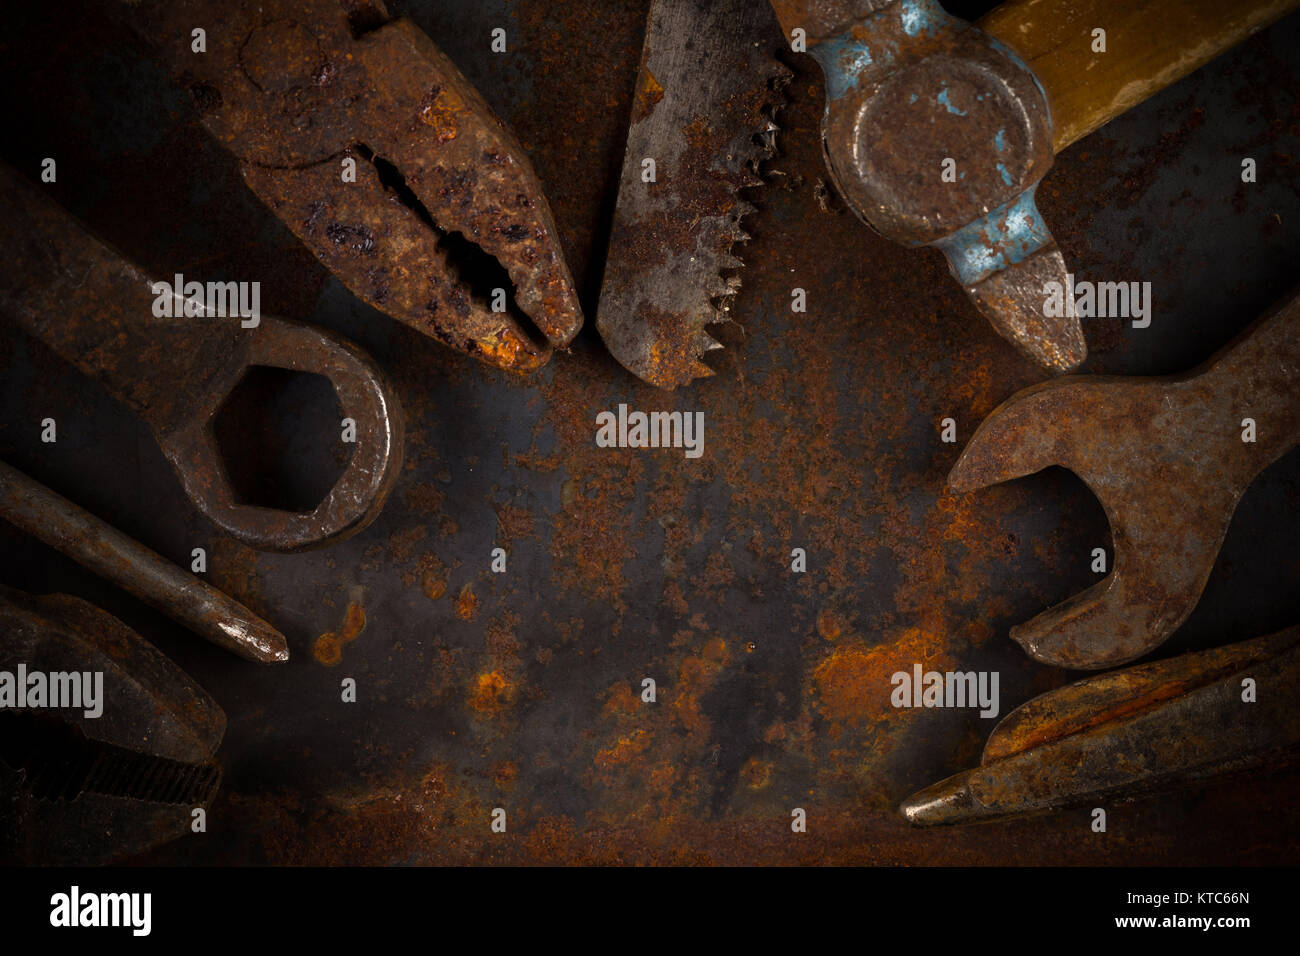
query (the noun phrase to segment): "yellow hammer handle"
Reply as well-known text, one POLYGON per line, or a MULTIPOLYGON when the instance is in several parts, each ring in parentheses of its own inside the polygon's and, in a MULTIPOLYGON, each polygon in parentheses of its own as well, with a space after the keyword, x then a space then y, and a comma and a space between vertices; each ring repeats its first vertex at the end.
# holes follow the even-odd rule
POLYGON ((1046 92, 1053 118, 1053 148, 1058 152, 1188 74, 1299 6, 1300 0, 1007 0, 980 20, 977 25, 1018 54, 1036 74, 1046 92), (1105 30, 1105 52, 1100 52, 1095 30, 1105 30))

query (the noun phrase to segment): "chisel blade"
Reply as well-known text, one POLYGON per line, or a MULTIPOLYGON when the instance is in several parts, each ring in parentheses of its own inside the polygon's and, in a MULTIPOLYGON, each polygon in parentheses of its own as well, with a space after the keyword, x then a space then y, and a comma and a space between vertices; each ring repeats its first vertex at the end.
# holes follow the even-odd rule
POLYGON ((741 196, 741 190, 762 185, 759 165, 774 154, 776 126, 772 116, 783 100, 780 91, 792 74, 773 56, 781 44, 780 29, 768 4, 746 0, 655 0, 650 10, 597 317, 599 333, 615 358, 641 379, 667 390, 713 372, 701 359, 705 352, 722 346, 707 333, 706 326, 727 321, 730 301, 741 284, 735 272, 743 265, 733 247, 749 239, 740 221, 755 208, 741 196))

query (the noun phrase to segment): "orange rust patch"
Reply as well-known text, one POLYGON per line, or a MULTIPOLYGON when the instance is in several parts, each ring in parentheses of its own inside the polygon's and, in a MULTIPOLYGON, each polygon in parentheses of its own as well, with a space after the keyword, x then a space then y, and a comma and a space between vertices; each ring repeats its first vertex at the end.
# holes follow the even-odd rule
POLYGON ((641 703, 640 698, 634 691, 630 684, 621 682, 611 687, 607 694, 606 702, 603 711, 604 716, 631 715, 637 711, 641 703))
POLYGON ((350 602, 347 607, 343 624, 338 632, 327 632, 320 635, 315 642, 313 648, 313 655, 318 662, 326 666, 334 666, 341 662, 343 646, 357 638, 366 628, 366 616, 363 608, 359 603, 350 602))
POLYGON ((411 509, 421 514, 435 515, 440 512, 445 495, 435 484, 427 482, 419 482, 411 486, 402 497, 411 509))
POLYGON ((698 655, 686 657, 680 664, 677 685, 674 689, 673 712, 676 718, 686 730, 691 745, 701 745, 706 741, 710 732, 710 722, 703 712, 702 701, 712 687, 718 675, 729 660, 729 654, 726 643, 720 638, 714 637, 705 642, 698 655))
POLYGON ((508 791, 513 790, 518 776, 518 765, 513 761, 503 761, 492 766, 492 777, 497 786, 503 790, 508 791))
POLYGON ((535 521, 532 514, 526 510, 509 504, 494 506, 497 515, 499 535, 503 543, 508 544, 518 539, 532 537, 536 534, 535 521))
POLYGON ((419 115, 421 122, 430 127, 439 142, 447 142, 457 138, 459 130, 460 113, 469 114, 470 110, 459 95, 450 88, 444 87, 430 100, 422 104, 419 115))
POLYGON ((842 634, 844 629, 841 620, 835 612, 829 609, 824 609, 819 614, 817 620, 817 631, 825 639, 829 641, 837 640, 842 634))
POLYGON ((459 617, 464 620, 471 620, 477 612, 479 602, 470 585, 466 584, 460 592, 456 600, 456 611, 459 617))
POLYGON ((768 786, 772 780, 773 766, 771 762, 754 758, 750 758, 741 769, 740 776, 745 785, 752 790, 760 790, 768 786))
POLYGON ((432 600, 438 600, 446 594, 447 586, 447 568, 437 556, 426 552, 419 557, 413 570, 403 575, 403 584, 407 587, 414 586, 418 580, 421 590, 432 600))
POLYGON ((898 671, 910 672, 914 663, 920 662, 928 669, 949 667, 946 655, 935 655, 945 645, 920 628, 909 628, 893 643, 870 647, 862 643, 839 646, 816 666, 811 675, 821 715, 830 721, 854 727, 864 724, 896 719, 911 711, 895 708, 890 704, 891 676, 898 671))
POLYGON ((633 113, 635 122, 642 120, 651 112, 656 104, 662 100, 664 93, 664 89, 651 72, 647 68, 639 76, 634 96, 633 113))
POLYGON ((477 675, 472 686, 468 701, 470 707, 482 714, 490 716, 497 716, 512 704, 515 696, 515 687, 506 675, 497 669, 477 675))
POLYGON ((313 645, 313 655, 318 662, 327 666, 334 666, 341 662, 342 656, 342 646, 336 635, 330 631, 319 636, 313 645))
POLYGON ((549 352, 543 352, 539 355, 526 350, 524 344, 514 330, 506 325, 472 341, 474 346, 486 357, 486 361, 490 364, 518 371, 533 371, 542 366, 549 357, 549 352))
POLYGON ((494 618, 486 628, 485 639, 486 649, 494 666, 505 665, 513 670, 517 668, 519 651, 523 646, 516 636, 515 632, 522 622, 519 616, 511 612, 505 612, 498 618, 494 618))
POLYGON ((649 746, 651 742, 651 737, 645 730, 636 730, 631 735, 618 738, 613 745, 598 752, 595 758, 595 765, 603 769, 615 765, 624 764, 643 753, 649 746))

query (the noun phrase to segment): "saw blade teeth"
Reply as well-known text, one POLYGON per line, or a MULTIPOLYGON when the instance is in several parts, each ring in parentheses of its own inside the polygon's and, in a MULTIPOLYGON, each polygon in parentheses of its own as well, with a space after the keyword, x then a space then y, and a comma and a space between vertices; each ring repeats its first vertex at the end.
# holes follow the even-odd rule
POLYGON ((697 378, 703 378, 710 377, 716 374, 714 370, 702 362, 696 361, 692 367, 692 379, 697 378))
POLYGON ((624 185, 620 189, 596 324, 614 356, 646 382, 669 389, 715 373, 704 357, 726 347, 704 329, 735 322, 732 313, 746 263, 738 253, 752 238, 743 221, 761 210, 744 191, 766 188, 771 174, 766 167, 779 153, 777 113, 789 103, 785 90, 796 74, 779 59, 780 32, 769 5, 749 0, 650 0, 640 69, 657 98, 636 102, 624 154, 624 185), (700 130, 705 147, 697 177, 687 177, 653 197, 634 187, 642 157, 655 154, 653 144, 679 141, 685 130, 700 130), (665 249, 660 260, 627 239, 666 211, 681 216, 690 241, 665 249), (637 303, 651 301, 664 315, 653 322, 627 317, 640 314, 637 303), (703 44, 687 55, 692 45, 685 38, 703 44))
POLYGON ((705 290, 706 296, 711 300, 731 294, 731 290, 729 284, 725 278, 719 275, 708 278, 705 290))
POLYGON ((698 354, 704 354, 708 352, 724 349, 723 344, 715 339, 706 332, 701 331, 697 339, 696 346, 698 354))

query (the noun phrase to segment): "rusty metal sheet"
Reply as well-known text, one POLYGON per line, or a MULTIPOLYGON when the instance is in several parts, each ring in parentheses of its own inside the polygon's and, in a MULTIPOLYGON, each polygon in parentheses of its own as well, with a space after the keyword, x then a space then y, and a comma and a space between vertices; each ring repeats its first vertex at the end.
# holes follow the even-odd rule
MULTIPOLYGON (((55 9, 21 5, 2 44, 0 101, 27 135, 7 139, 0 153, 26 171, 61 156, 53 197, 149 273, 202 266, 214 278, 261 279, 267 308, 353 337, 387 370, 407 415, 407 460, 384 512, 367 530, 325 551, 262 554, 223 535, 189 504, 144 426, 36 341, 0 322, 0 455, 175 562, 206 545, 212 582, 284 630, 292 659, 272 669, 248 665, 202 643, 23 534, 0 526, 0 574, 14 587, 75 593, 111 610, 193 675, 227 711, 222 787, 204 840, 181 839, 139 859, 151 863, 1293 864, 1300 847, 1300 773, 1279 768, 1127 805, 1103 840, 1085 839, 1087 814, 1063 812, 966 828, 915 830, 896 814, 900 799, 978 762, 991 723, 968 711, 892 708, 889 675, 912 666, 999 671, 1004 710, 1068 683, 1073 675, 1031 660, 1007 637, 1009 627, 1092 583, 1090 550, 1109 546, 1105 513, 1082 482, 1058 468, 970 495, 951 494, 945 478, 976 427, 1001 401, 1042 378, 989 328, 933 252, 901 249, 869 231, 827 191, 820 127, 826 97, 815 65, 794 62, 771 179, 747 224, 745 280, 715 376, 664 394, 628 375, 589 329, 524 385, 387 320, 337 282, 251 192, 146 47, 86 0, 55 9), (596 448, 594 415, 618 405, 705 413, 706 453, 596 448), (49 415, 61 422, 58 444, 40 443, 38 422, 49 415), (791 548, 808 549, 808 573, 789 573, 791 548), (343 677, 359 681, 358 704, 339 701, 343 677), (642 678, 658 680, 658 702, 641 704, 642 678), (939 441, 940 421, 954 417, 959 442, 939 441), (808 313, 790 312, 794 286, 807 290, 808 313), (508 811, 508 833, 490 832, 493 808, 508 811), (794 807, 808 810, 808 833, 790 831, 794 807), (495 546, 508 551, 507 573, 490 571, 495 546)), ((1300 79, 1300 21, 1291 16, 1057 156, 1037 200, 1079 278, 1152 280, 1157 312, 1143 334, 1114 319, 1085 322, 1089 373, 1166 375, 1204 361, 1293 285, 1300 234, 1300 118, 1288 93, 1300 79), (1242 155, 1260 160, 1259 182, 1240 182, 1242 155)), ((649 4, 643 1, 420 2, 392 6, 435 40, 515 132, 545 188, 586 312, 594 314, 649 4), (510 53, 491 51, 492 28, 506 29, 510 53)), ((1296 452, 1263 471, 1241 499, 1197 609, 1159 652, 1165 656, 1271 633, 1299 621, 1296 452)), ((333 417, 290 382, 232 424, 260 468, 287 459, 267 487, 283 495, 339 464, 314 426, 333 417)))

